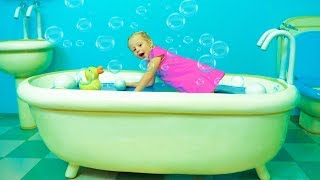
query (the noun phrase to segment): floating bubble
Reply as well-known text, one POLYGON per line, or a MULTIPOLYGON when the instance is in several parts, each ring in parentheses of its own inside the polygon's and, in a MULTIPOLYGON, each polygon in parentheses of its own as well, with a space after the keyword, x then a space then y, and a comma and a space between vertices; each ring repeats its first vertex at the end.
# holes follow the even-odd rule
POLYGON ((197 78, 195 82, 197 86, 203 86, 205 82, 205 80, 204 79, 200 77, 201 78, 197 78))
POLYGON ((190 36, 186 36, 183 38, 183 42, 186 44, 191 44, 193 42, 193 38, 190 36))
POLYGON ((121 29, 119 28, 123 27, 124 23, 123 19, 119 17, 113 17, 109 20, 108 25, 111 29, 116 30, 121 29))
POLYGON ((136 14, 143 16, 144 15, 148 12, 147 11, 146 7, 142 6, 140 6, 136 8, 136 14))
POLYGON ((199 39, 199 42, 202 46, 207 47, 211 46, 214 41, 214 39, 212 35, 208 33, 204 33, 206 34, 202 34, 199 39))
POLYGON ((168 71, 170 67, 168 64, 162 64, 160 68, 162 71, 168 71))
POLYGON ((169 28, 173 30, 179 30, 183 28, 185 24, 185 17, 178 13, 173 13, 169 15, 167 19, 166 23, 169 28))
POLYGON ((183 0, 180 5, 179 8, 180 14, 181 12, 184 16, 189 17, 190 17, 197 13, 198 9, 198 6, 195 0, 183 0))
POLYGON ((108 69, 111 73, 115 74, 121 71, 122 69, 122 63, 118 60, 110 60, 107 66, 108 69))
POLYGON ((224 58, 229 52, 229 48, 227 44, 225 42, 221 41, 217 41, 213 43, 210 49, 210 52, 214 57, 219 58, 224 58))
POLYGON ((90 30, 92 26, 92 24, 90 20, 86 18, 80 18, 78 21, 76 26, 78 30, 82 32, 86 32, 90 31, 90 30))
POLYGON ((137 29, 139 27, 138 23, 134 22, 133 21, 130 25, 130 28, 133 29, 137 29))
POLYGON ((47 28, 44 35, 46 40, 52 43, 57 43, 61 41, 63 37, 64 34, 62 29, 60 27, 56 26, 52 26, 48 28, 47 28))
POLYGON ((245 82, 244 78, 241 76, 235 76, 231 78, 231 85, 239 87, 243 87, 245 82))
POLYGON ((139 68, 143 71, 148 72, 154 69, 154 65, 153 61, 145 60, 141 60, 139 64, 139 68))
POLYGON ((165 8, 165 10, 167 10, 171 9, 171 6, 170 5, 166 5, 165 8))
POLYGON ((71 40, 64 40, 63 43, 63 47, 68 48, 72 47, 72 45, 73 45, 71 40))
POLYGON ((174 39, 172 37, 168 36, 167 36, 165 40, 167 44, 169 44, 173 43, 174 39))
POLYGON ((167 54, 168 57, 175 57, 178 53, 177 49, 173 47, 172 47, 168 49, 167 54))
POLYGON ((81 47, 85 45, 84 41, 82 40, 77 40, 76 42, 76 46, 79 47, 81 47))
POLYGON ((206 55, 202 55, 199 59, 197 63, 197 65, 200 70, 200 71, 204 72, 208 72, 212 71, 215 67, 216 66, 216 62, 213 56, 209 54, 204 54, 206 55))
POLYGON ((84 0, 66 0, 64 1, 66 6, 69 8, 77 8, 83 6, 84 2, 84 0))
POLYGON ((200 52, 202 50, 201 47, 197 47, 196 50, 198 52, 200 52))
POLYGON ((111 51, 109 50, 113 49, 114 45, 115 45, 115 41, 113 37, 109 36, 99 36, 96 41, 96 46, 99 50, 104 52, 107 51, 111 51))

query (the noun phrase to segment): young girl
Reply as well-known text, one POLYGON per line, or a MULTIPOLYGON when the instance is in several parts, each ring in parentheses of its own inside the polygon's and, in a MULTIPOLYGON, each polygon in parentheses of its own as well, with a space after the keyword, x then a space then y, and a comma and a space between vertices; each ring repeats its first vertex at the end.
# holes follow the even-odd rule
MULTIPOLYGON (((148 66, 152 66, 149 71, 145 73, 139 82, 127 82, 127 87, 135 87, 135 91, 142 91, 145 87, 153 85, 155 80, 156 75, 160 78, 167 84, 171 86, 177 90, 181 92, 196 93, 207 93, 214 92, 218 84, 223 77, 225 73, 217 69, 213 69, 209 72, 201 70, 197 61, 186 58, 176 55, 174 55, 166 50, 154 45, 150 37, 144 32, 136 32, 131 35, 128 40, 128 47, 136 57, 140 59, 149 61, 148 66)), ((201 66, 207 66, 205 65, 200 65, 201 66)))

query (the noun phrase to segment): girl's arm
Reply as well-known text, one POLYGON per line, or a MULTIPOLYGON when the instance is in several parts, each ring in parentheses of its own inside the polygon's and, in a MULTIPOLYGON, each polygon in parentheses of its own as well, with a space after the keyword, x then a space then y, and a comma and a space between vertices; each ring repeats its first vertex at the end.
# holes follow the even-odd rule
POLYGON ((153 84, 155 80, 155 73, 157 72, 160 62, 162 58, 161 56, 159 57, 154 57, 154 58, 150 60, 149 64, 151 63, 153 64, 153 68, 151 69, 143 75, 141 79, 137 84, 132 84, 135 85, 136 85, 136 87, 134 91, 142 91, 145 87, 153 85, 153 84))

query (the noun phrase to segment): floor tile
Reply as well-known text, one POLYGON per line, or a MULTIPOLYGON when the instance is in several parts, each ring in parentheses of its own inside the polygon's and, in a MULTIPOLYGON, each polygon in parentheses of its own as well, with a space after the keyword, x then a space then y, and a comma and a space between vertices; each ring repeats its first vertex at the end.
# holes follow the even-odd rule
POLYGON ((285 143, 315 143, 303 130, 299 129, 288 129, 287 135, 286 138, 285 143))
POLYGON ((65 171, 67 167, 67 163, 63 161, 56 159, 42 159, 39 163, 32 168, 22 179, 23 180, 35 180, 39 179, 54 180, 65 180, 65 171))
POLYGON ((319 180, 320 178, 320 162, 299 162, 298 164, 304 171, 309 177, 312 180, 319 180))
POLYGON ((36 133, 31 137, 27 140, 42 140, 42 139, 38 131, 37 133, 36 133))
POLYGON ((289 121, 288 125, 288 129, 301 129, 301 127, 300 127, 296 124, 291 121, 289 121))
MULTIPOLYGON (((121 172, 117 175, 117 180, 152 180, 150 179, 155 180, 162 180, 164 179, 164 175, 154 174, 135 173, 131 173, 121 172)), ((183 180, 185 179, 180 179, 183 180)))
POLYGON ((316 142, 319 144, 320 144, 320 135, 313 134, 309 133, 306 134, 316 142))
POLYGON ((99 180, 103 179, 112 180, 116 180, 117 178, 118 172, 107 171, 94 169, 82 167, 81 166, 78 175, 75 179, 76 180, 99 180))
POLYGON ((268 163, 267 164, 267 169, 268 169, 272 180, 278 180, 293 179, 309 180, 309 178, 304 172, 298 165, 296 162, 280 162, 272 161, 268 163))
POLYGON ((0 127, 6 127, 10 126, 10 127, 19 125, 19 120, 18 116, 8 116, 10 117, 3 116, 0 120, 0 127))
POLYGON ((305 161, 311 162, 320 161, 320 147, 318 144, 302 143, 288 143, 284 144, 284 147, 294 160, 298 162, 307 162, 305 161))
POLYGON ((56 156, 51 152, 49 152, 45 157, 45 158, 50 159, 60 159, 56 156))
POLYGON ((4 158, 0 160, 1 178, 5 180, 19 180, 33 168, 40 160, 41 159, 33 158, 4 158))
POLYGON ((286 148, 281 148, 277 155, 271 160, 274 161, 294 161, 294 160, 291 156, 285 149, 286 148))
POLYGON ((49 152, 49 150, 42 141, 27 141, 25 142, 10 153, 7 156, 9 157, 22 158, 44 158, 49 152))
POLYGON ((6 132, 10 129, 12 128, 10 127, 0 127, 0 135, 5 133, 6 132))
POLYGON ((168 175, 164 175, 164 180, 193 180, 193 176, 189 175, 182 175, 170 174, 166 174, 168 175))
POLYGON ((29 130, 25 130, 19 129, 21 128, 17 126, 17 127, 12 128, 6 132, 0 135, 0 140, 26 140, 30 138, 32 136, 37 132, 39 131, 37 129, 29 130))
POLYGON ((8 154, 19 146, 25 141, 21 140, 0 140, 0 157, 4 157, 8 155, 8 154))

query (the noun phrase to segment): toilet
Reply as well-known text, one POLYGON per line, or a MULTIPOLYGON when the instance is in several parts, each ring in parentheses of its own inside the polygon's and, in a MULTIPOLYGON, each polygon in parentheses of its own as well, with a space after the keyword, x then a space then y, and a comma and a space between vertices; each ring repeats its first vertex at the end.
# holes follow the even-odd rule
MULTIPOLYGON (((298 107, 300 111, 299 122, 302 128, 311 133, 316 134, 320 134, 320 16, 302 16, 300 17, 295 17, 288 19, 281 24, 280 28, 289 31, 295 37, 297 46, 296 51, 296 60, 294 72, 295 79, 294 83, 300 93, 301 97, 298 107)), ((279 42, 278 60, 277 65, 279 70, 283 66, 287 66, 287 64, 281 62, 287 62, 287 52, 286 43, 282 37, 279 42)))

